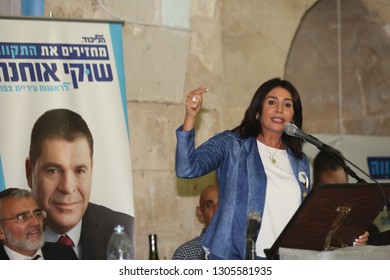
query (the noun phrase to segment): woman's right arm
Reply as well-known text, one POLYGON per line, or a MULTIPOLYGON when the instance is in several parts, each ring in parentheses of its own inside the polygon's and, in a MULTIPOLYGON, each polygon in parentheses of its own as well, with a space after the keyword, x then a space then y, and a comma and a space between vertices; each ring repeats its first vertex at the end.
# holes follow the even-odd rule
POLYGON ((224 133, 220 133, 212 137, 195 149, 195 130, 193 129, 189 131, 183 131, 181 126, 176 131, 176 135, 177 139, 175 169, 176 167, 176 175, 180 178, 196 178, 205 175, 218 168, 224 159, 231 137, 224 133))
POLYGON ((194 129, 197 115, 201 109, 203 101, 203 94, 209 91, 203 86, 202 86, 186 94, 185 106, 186 112, 183 125, 177 129, 176 134, 177 138, 176 157, 176 173, 178 177, 185 178, 192 178, 201 176, 211 171, 217 165, 217 161, 214 157, 214 150, 202 149, 199 150, 195 149, 195 133, 194 129))

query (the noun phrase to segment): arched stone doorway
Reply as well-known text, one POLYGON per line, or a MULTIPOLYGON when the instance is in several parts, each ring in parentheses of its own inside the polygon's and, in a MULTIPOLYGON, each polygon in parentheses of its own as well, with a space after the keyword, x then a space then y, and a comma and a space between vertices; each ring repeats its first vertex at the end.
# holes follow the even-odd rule
POLYGON ((370 1, 360 0, 321 0, 311 8, 303 19, 292 46, 286 65, 285 77, 296 85, 302 97, 304 109, 304 129, 313 133, 384 135, 390 135, 390 114, 388 108, 390 104, 390 31, 390 11, 390 5, 389 1, 374 0, 370 1))

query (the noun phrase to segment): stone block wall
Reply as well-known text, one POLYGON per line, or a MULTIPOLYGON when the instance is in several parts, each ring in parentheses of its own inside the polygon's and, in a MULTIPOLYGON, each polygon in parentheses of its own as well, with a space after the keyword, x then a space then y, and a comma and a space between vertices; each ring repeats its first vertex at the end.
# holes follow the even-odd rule
MULTIPOLYGON (((167 26, 167 19, 174 19, 164 14, 166 5, 174 5, 174 1, 162 0, 45 0, 45 14, 51 13, 56 17, 74 19, 101 19, 124 20, 123 30, 127 96, 130 132, 132 169, 134 196, 136 223, 136 259, 148 259, 148 233, 157 233, 160 259, 170 259, 175 249, 184 242, 198 235, 202 227, 194 215, 201 189, 216 180, 214 172, 199 179, 186 180, 178 179, 175 174, 175 130, 183 121, 185 93, 202 84, 211 89, 204 99, 204 107, 197 125, 196 140, 198 144, 219 132, 236 126, 241 120, 247 106, 255 91, 262 82, 276 76, 286 77, 292 81, 302 93, 304 107, 305 127, 310 133, 338 133, 342 131, 349 133, 390 136, 389 115, 386 109, 389 102, 387 68, 389 32, 388 23, 390 15, 387 2, 379 0, 208 0, 187 0, 189 26, 167 26), (342 10, 346 28, 349 10, 360 14, 358 29, 352 25, 341 33, 342 38, 354 31, 353 36, 342 40, 347 48, 341 53, 343 61, 350 62, 343 70, 343 77, 355 80, 350 84, 345 81, 341 100, 336 72, 338 68, 337 47, 337 8, 340 3, 350 7, 342 10), (381 36, 375 36, 377 50, 365 44, 356 43, 374 41, 373 32, 379 32, 381 36), (343 104, 342 117, 339 108, 340 99, 343 104), (343 129, 337 128, 341 116, 343 129), (312 21, 311 25, 304 25, 304 20, 312 21)), ((186 17, 185 8, 175 5, 175 9, 182 8, 180 16, 186 17)))

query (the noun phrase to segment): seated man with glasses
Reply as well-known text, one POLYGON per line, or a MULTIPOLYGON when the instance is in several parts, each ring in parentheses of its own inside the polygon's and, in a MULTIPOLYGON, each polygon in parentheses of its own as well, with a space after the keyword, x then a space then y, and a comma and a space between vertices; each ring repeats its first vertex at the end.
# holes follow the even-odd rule
POLYGON ((38 204, 29 191, 23 189, 9 188, 0 192, 0 260, 77 260, 77 256, 71 247, 61 244, 45 242, 43 232, 44 225, 43 221, 46 217, 46 212, 39 209, 38 204))

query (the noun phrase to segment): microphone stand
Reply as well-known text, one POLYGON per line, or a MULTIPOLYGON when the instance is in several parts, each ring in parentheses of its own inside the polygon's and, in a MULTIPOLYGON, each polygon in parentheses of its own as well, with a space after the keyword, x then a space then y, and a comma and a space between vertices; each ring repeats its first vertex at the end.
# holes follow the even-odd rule
POLYGON ((247 239, 246 242, 246 255, 245 259, 248 260, 255 260, 256 258, 256 245, 255 247, 256 242, 252 239, 247 239))
POLYGON ((385 203, 386 208, 389 219, 390 217, 390 199, 387 199, 383 189, 382 185, 369 175, 357 166, 348 160, 334 149, 328 145, 324 144, 323 142, 311 135, 305 133, 298 128, 295 124, 287 123, 284 128, 284 132, 289 136, 301 138, 305 141, 314 145, 320 150, 324 150, 330 154, 344 169, 347 174, 354 178, 360 183, 366 183, 366 181, 358 176, 343 162, 338 158, 334 155, 337 154, 347 162, 351 164, 369 178, 376 183, 380 190, 385 203))
POLYGON ((256 242, 258 235, 258 234, 260 227, 261 215, 256 211, 253 210, 248 213, 247 225, 246 240, 245 260, 255 260, 257 255, 256 252, 256 242))
POLYGON ((345 161, 351 164, 360 170, 360 169, 348 160, 342 155, 333 148, 325 144, 321 146, 323 147, 316 147, 320 150, 322 150, 326 152, 335 160, 342 166, 345 172, 352 177, 357 180, 358 183, 366 183, 366 181, 362 178, 357 175, 345 162, 345 161), (344 161, 340 159, 340 158, 344 159, 344 161))

